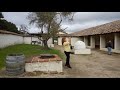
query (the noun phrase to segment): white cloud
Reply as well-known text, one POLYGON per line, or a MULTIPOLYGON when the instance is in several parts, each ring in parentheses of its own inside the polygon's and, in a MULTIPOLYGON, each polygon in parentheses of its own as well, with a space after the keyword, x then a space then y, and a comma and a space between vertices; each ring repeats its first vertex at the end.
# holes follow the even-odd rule
MULTIPOLYGON (((95 26, 109 22, 116 20, 120 20, 120 12, 78 12, 76 13, 75 13, 73 22, 70 22, 66 20, 63 20, 62 24, 62 28, 64 28, 69 27, 66 30, 66 32, 70 32, 69 33, 81 30, 87 28, 95 26)), ((15 24, 19 27, 22 24, 29 25, 29 23, 28 19, 25 18, 28 16, 28 12, 3 12, 3 14, 6 20, 7 20, 14 23, 15 24)), ((31 25, 30 27, 32 27, 29 30, 29 32, 33 32, 33 33, 35 32, 36 33, 41 31, 36 27, 31 25)))
POLYGON ((66 24, 62 25, 62 28, 68 27, 66 30, 66 32, 72 33, 73 32, 79 31, 85 29, 99 25, 107 23, 109 21, 88 21, 90 22, 82 23, 84 24, 79 23, 68 25, 69 24, 65 25, 66 24))
POLYGON ((19 26, 19 25, 23 24, 28 25, 29 24, 27 18, 26 18, 28 14, 28 12, 2 12, 4 16, 5 19, 7 19, 7 21, 13 22, 15 24, 19 26))

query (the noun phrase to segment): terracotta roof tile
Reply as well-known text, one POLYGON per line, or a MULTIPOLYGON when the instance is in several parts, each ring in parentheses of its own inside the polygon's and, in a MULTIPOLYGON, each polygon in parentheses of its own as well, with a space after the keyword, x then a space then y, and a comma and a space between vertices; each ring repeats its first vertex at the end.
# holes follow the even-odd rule
POLYGON ((118 21, 115 21, 101 25, 94 27, 86 29, 76 32, 75 32, 71 34, 68 35, 73 36, 85 36, 90 35, 103 34, 115 32, 120 32, 120 20, 116 20, 118 21))
POLYGON ((16 33, 3 30, 0 30, 0 33, 3 34, 9 34, 21 36, 23 35, 19 34, 16 33))

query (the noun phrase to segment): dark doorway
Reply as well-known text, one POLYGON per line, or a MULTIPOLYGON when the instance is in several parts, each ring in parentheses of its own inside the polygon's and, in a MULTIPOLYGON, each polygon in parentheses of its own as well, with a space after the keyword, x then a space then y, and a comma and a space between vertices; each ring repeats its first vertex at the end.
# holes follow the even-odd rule
POLYGON ((81 35, 80 40, 84 42, 84 37, 82 36, 81 35))
POLYGON ((110 33, 112 34, 107 34, 106 33, 105 38, 106 45, 108 41, 109 43, 109 39, 112 43, 113 50, 114 48, 114 33, 110 33))
POLYGON ((90 45, 90 36, 87 36, 88 44, 89 47, 90 45))
POLYGON ((100 49, 100 35, 95 35, 95 47, 96 49, 100 49))

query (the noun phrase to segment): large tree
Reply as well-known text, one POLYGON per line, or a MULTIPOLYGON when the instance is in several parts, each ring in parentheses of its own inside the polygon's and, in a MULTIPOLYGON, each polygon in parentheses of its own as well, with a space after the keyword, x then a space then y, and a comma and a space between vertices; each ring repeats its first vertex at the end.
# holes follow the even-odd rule
POLYGON ((12 32, 19 33, 18 29, 15 24, 12 23, 7 21, 8 20, 1 20, 0 18, 0 29, 12 32))
POLYGON ((14 23, 10 22, 6 21, 8 20, 2 19, 1 18, 4 18, 3 14, 1 13, 3 12, 0 12, 0 25, 0 29, 12 32, 19 33, 18 29, 14 23))
POLYGON ((20 27, 19 31, 23 34, 24 34, 24 35, 28 33, 28 29, 27 25, 21 24, 20 27))
POLYGON ((41 38, 43 39, 39 38, 40 39, 43 41, 45 48, 48 48, 47 42, 50 38, 55 36, 58 32, 62 30, 61 28, 61 24, 64 18, 65 20, 66 18, 70 20, 74 19, 73 18, 74 13, 70 12, 33 12, 29 14, 28 19, 30 20, 30 24, 36 24, 39 29, 40 27, 41 32, 40 37, 43 37, 41 38))

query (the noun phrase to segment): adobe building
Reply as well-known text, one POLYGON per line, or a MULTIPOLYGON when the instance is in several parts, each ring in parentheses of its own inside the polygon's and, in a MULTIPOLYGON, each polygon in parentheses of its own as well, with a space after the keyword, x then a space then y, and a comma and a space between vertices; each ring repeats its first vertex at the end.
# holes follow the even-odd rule
POLYGON ((120 20, 116 20, 118 21, 115 21, 101 25, 94 27, 86 29, 76 32, 69 34, 59 35, 58 38, 58 45, 62 45, 61 42, 61 38, 64 37, 71 37, 71 45, 74 46, 74 43, 78 41, 79 40, 84 41, 86 45, 87 48, 91 48, 92 50, 94 48, 102 50, 107 51, 106 44, 110 39, 112 42, 113 49, 112 52, 119 53, 120 53, 120 20))

